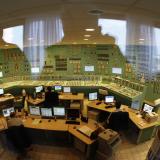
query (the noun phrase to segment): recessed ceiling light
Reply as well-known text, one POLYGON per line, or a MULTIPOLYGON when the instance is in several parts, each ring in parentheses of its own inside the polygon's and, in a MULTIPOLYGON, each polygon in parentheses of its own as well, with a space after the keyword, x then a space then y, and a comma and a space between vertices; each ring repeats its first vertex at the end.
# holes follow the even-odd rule
POLYGON ((32 40, 34 38, 31 37, 29 38, 28 39, 28 40, 32 40))
POLYGON ((91 35, 84 35, 84 37, 91 37, 91 35))
POLYGON ((90 28, 88 28, 84 30, 88 31, 94 31, 96 29, 90 28))
POLYGON ((83 39, 87 41, 89 39, 83 39))
POLYGON ((97 44, 95 41, 93 44, 97 44))
POLYGON ((77 42, 73 42, 72 44, 77 44, 77 42))
POLYGON ((144 39, 142 38, 139 39, 140 41, 144 41, 144 39))

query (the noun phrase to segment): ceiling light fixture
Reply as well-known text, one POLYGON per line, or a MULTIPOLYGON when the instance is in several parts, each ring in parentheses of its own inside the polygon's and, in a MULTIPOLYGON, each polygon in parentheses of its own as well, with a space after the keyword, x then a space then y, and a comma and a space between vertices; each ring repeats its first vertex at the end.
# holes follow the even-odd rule
POLYGON ((84 39, 86 41, 89 39, 84 39))
POLYGON ((84 30, 88 31, 95 31, 95 29, 91 28, 88 28, 84 30))
POLYGON ((91 37, 91 35, 84 35, 84 37, 91 37))
POLYGON ((140 41, 144 41, 144 39, 142 38, 139 39, 140 41))

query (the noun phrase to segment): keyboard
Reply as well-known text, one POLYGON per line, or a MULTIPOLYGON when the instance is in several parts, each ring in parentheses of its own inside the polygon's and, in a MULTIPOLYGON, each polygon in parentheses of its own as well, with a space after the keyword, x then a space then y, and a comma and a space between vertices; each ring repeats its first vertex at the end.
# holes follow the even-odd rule
POLYGON ((73 124, 80 125, 80 122, 78 121, 70 120, 66 120, 66 124, 73 124))

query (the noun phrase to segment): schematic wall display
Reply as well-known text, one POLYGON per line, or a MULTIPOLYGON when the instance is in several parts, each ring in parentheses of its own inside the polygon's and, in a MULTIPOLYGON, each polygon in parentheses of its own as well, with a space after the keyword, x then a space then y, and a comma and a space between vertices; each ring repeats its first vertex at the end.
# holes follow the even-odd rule
POLYGON ((115 74, 122 74, 122 68, 112 68, 112 73, 115 74))
POLYGON ((32 67, 31 69, 31 73, 39 73, 40 71, 39 67, 32 67))
POLYGON ((85 68, 84 68, 86 72, 94 72, 95 69, 94 66, 85 66, 85 68))

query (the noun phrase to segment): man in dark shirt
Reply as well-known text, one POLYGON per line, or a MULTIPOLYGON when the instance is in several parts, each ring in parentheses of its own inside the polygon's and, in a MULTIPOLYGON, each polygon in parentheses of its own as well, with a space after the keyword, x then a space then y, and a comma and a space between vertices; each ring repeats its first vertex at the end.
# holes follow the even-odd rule
POLYGON ((45 94, 45 101, 44 105, 47 107, 53 107, 55 105, 59 105, 59 97, 58 93, 54 91, 55 92, 52 92, 52 88, 50 87, 51 86, 47 87, 47 92, 45 94))

